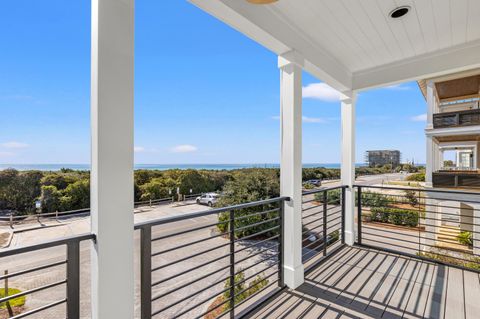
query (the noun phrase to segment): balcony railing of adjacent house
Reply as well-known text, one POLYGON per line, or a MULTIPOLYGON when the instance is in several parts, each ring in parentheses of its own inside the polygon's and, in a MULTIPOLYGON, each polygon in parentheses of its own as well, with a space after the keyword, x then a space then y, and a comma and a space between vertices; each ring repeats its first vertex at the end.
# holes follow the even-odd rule
POLYGON ((432 173, 432 182, 434 187, 455 188, 480 188, 480 172, 477 170, 443 170, 436 172, 432 173))
POLYGON ((475 109, 471 110, 459 111, 452 112, 438 113, 433 115, 433 124, 434 128, 442 128, 455 127, 475 125, 480 125, 480 109, 475 109))
POLYGON ((357 244, 394 253, 456 267, 471 271, 480 272, 480 194, 473 193, 410 188, 363 186, 357 186, 357 244))

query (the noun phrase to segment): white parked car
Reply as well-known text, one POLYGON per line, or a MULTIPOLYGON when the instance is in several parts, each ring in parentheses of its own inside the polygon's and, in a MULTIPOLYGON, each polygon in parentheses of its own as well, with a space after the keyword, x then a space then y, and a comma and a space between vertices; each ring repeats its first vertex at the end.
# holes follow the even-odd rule
POLYGON ((217 202, 219 195, 215 193, 206 193, 196 198, 196 203, 198 204, 202 204, 207 205, 211 207, 212 206, 217 202))

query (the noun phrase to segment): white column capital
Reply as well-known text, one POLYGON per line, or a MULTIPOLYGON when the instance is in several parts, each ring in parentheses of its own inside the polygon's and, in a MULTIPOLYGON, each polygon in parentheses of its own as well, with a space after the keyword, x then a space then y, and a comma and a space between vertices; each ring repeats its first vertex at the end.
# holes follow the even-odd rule
POLYGON ((340 92, 340 100, 342 103, 351 104, 355 102, 357 97, 357 91, 353 90, 348 90, 350 91, 346 91, 340 92))
POLYGON ((304 58, 302 54, 295 50, 292 50, 278 56, 278 67, 281 69, 293 65, 295 65, 303 69, 304 65, 304 58))

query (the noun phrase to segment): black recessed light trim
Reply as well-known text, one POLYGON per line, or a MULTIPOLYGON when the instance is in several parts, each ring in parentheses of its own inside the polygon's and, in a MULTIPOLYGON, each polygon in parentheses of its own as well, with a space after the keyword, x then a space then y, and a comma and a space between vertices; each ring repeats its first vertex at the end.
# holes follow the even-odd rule
POLYGON ((404 16, 409 12, 410 8, 409 6, 402 6, 397 8, 392 11, 391 10, 390 16, 391 18, 396 19, 400 18, 404 16))

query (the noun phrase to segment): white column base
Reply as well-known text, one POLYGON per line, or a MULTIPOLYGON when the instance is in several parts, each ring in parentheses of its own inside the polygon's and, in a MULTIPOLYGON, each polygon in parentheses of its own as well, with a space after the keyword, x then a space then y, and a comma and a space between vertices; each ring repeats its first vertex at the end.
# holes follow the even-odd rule
POLYGON ((345 234, 345 244, 352 246, 354 245, 355 241, 355 232, 353 231, 347 231, 346 229, 345 234))
POLYGON ((294 289, 298 288, 299 286, 303 284, 304 280, 304 268, 303 264, 296 266, 294 269, 290 267, 285 265, 284 268, 284 282, 289 288, 294 289))

